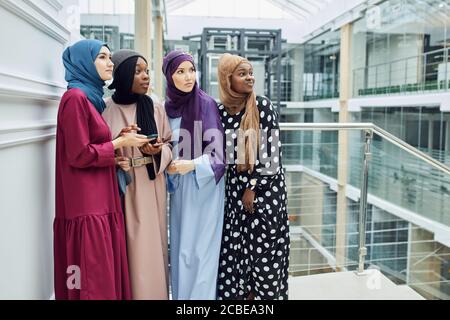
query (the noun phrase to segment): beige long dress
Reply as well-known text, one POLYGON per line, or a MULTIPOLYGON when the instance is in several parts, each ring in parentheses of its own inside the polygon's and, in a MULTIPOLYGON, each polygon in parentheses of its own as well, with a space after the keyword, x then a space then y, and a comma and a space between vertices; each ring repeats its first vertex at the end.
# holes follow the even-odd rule
MULTIPOLYGON (((156 179, 150 180, 145 166, 133 168, 129 171, 133 181, 127 186, 125 197, 125 211, 126 233, 130 278, 131 284, 132 298, 136 300, 168 300, 168 254, 166 208, 166 184, 164 171, 172 158, 171 145, 165 144, 162 149, 159 167, 154 160, 156 179)), ((136 122, 136 104, 128 105, 118 105, 109 97, 106 101, 107 108, 102 115, 111 129, 113 137, 117 136, 122 128, 136 122)), ((163 106, 154 103, 154 115, 159 137, 170 142, 171 132, 168 120, 163 106)), ((130 148, 119 149, 119 154, 131 158, 144 156, 137 147, 130 148)))

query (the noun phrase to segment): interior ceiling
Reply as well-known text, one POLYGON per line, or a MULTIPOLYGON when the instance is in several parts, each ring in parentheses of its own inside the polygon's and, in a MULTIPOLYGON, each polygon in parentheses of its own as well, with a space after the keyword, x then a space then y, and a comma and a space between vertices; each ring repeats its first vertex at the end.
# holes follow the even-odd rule
MULTIPOLYGON (((319 11, 328 6, 329 3, 336 0, 267 0, 267 1, 280 8, 289 14, 301 20, 305 20, 312 16, 317 14, 319 11)), ((165 0, 166 8, 166 12, 169 13, 179 9, 197 0, 165 0)))

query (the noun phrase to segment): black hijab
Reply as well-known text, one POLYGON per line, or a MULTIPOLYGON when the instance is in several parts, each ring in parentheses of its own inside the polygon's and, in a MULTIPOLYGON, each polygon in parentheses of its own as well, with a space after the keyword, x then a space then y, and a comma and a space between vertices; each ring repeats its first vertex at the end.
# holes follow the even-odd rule
MULTIPOLYGON (((136 116, 137 114, 137 125, 142 129, 139 133, 144 135, 157 134, 157 128, 154 116, 154 105, 152 100, 149 96, 136 94, 132 92, 132 87, 136 70, 136 65, 139 58, 142 58, 147 63, 146 59, 137 53, 127 50, 126 55, 121 54, 118 51, 121 60, 116 63, 114 60, 114 54, 112 59, 115 64, 114 77, 114 81, 108 88, 116 90, 112 97, 113 101, 117 104, 127 105, 130 104, 137 103, 136 116)), ((146 165, 150 180, 154 180, 156 178, 153 163, 146 165)), ((158 161, 160 160, 158 156, 153 157, 158 161)))

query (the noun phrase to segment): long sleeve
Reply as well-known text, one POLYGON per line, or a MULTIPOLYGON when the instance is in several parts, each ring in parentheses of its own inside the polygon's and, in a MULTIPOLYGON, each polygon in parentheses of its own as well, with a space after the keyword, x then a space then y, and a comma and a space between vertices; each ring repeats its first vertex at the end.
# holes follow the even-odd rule
POLYGON ((215 175, 210 162, 208 155, 204 154, 204 155, 193 160, 194 162, 195 167, 195 171, 194 172, 198 188, 201 189, 210 181, 215 178, 215 175))
POLYGON ((280 162, 281 152, 281 143, 280 139, 278 114, 274 108, 270 100, 266 98, 262 98, 258 103, 260 112, 260 124, 262 129, 260 133, 260 149, 256 163, 255 168, 246 184, 246 188, 253 190, 257 189, 262 190, 270 190, 272 187, 272 183, 276 180, 277 176, 281 171, 280 162))
POLYGON ((203 121, 204 131, 204 142, 207 141, 206 146, 204 145, 203 155, 208 155, 211 168, 217 184, 225 173, 225 161, 224 138, 224 132, 216 102, 212 100, 202 109, 203 114, 202 117, 206 121, 203 121))
MULTIPOLYGON (((193 160, 195 167, 194 171, 188 174, 193 174, 195 178, 197 188, 201 189, 208 184, 211 180, 215 178, 215 175, 210 163, 209 156, 205 154, 193 160)), ((182 176, 178 174, 170 175, 166 173, 166 177, 168 189, 168 193, 173 193, 178 189, 181 177, 182 176)))
POLYGON ((66 102, 60 116, 58 124, 62 130, 64 137, 66 155, 70 165, 77 168, 100 167, 115 166, 114 155, 114 148, 111 141, 104 142, 98 141, 92 141, 91 134, 90 122, 95 122, 91 113, 87 98, 81 95, 72 95, 66 102))

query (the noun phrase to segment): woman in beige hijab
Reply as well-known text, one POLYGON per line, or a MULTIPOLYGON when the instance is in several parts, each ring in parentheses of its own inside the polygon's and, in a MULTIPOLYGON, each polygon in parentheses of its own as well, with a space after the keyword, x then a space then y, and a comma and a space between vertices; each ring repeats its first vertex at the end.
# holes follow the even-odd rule
POLYGON ((286 182, 281 162, 282 157, 281 146, 279 139, 279 115, 268 98, 256 95, 253 89, 255 81, 252 64, 246 59, 235 55, 224 54, 219 61, 218 72, 221 103, 219 109, 226 136, 226 145, 227 163, 225 216, 219 267, 218 294, 219 299, 288 299, 289 228, 288 222, 286 182))

